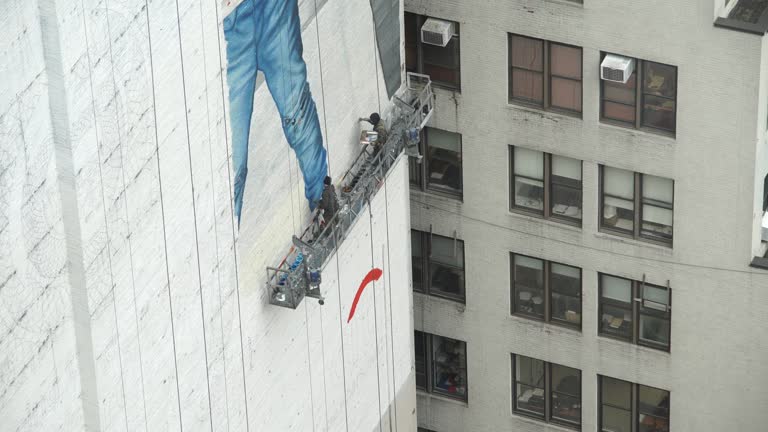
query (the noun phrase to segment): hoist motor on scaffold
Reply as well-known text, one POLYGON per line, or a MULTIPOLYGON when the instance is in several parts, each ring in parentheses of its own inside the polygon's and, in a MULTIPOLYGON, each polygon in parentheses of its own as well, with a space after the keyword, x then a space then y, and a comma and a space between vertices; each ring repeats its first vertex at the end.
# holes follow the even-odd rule
POLYGON ((339 201, 341 208, 330 220, 320 227, 313 221, 300 237, 293 236, 291 250, 277 267, 267 267, 267 287, 270 304, 295 309, 305 297, 317 298, 322 306, 324 299, 321 293, 322 268, 327 258, 331 256, 346 236, 354 221, 381 185, 389 170, 402 152, 421 161, 421 156, 418 151, 420 132, 432 116, 434 108, 434 96, 429 75, 408 73, 405 87, 396 97, 389 134, 385 143, 376 151, 372 151, 370 143, 366 143, 355 161, 342 179, 342 195, 339 201))

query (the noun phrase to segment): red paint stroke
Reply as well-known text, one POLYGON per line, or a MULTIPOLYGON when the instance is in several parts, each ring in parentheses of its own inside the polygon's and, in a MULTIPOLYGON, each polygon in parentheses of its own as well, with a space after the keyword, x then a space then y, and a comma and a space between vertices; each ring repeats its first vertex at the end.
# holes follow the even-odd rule
POLYGON ((354 315, 358 302, 360 298, 365 287, 374 281, 378 280, 382 275, 382 270, 378 268, 374 268, 367 274, 361 283, 357 291, 352 304, 351 307, 347 322, 349 323, 354 315))

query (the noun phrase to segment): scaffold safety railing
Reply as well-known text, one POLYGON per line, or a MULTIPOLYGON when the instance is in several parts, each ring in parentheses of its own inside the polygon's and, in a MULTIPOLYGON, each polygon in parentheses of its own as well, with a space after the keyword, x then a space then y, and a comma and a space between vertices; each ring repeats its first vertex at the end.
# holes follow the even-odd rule
POLYGON ((434 96, 429 75, 407 73, 406 85, 395 95, 388 136, 385 143, 378 145, 366 143, 351 166, 340 181, 339 209, 334 216, 321 227, 313 220, 300 236, 293 236, 290 250, 277 267, 267 267, 267 287, 270 304, 295 309, 305 297, 317 298, 322 306, 324 299, 321 289, 323 267, 347 236, 352 225, 370 203, 370 198, 379 190, 387 175, 401 153, 421 159, 418 149, 420 132, 430 119, 434 110, 434 96))

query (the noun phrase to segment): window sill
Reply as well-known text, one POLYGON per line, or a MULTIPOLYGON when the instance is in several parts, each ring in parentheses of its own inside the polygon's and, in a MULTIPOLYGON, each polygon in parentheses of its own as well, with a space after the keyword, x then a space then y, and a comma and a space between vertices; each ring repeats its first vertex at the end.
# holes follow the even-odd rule
POLYGON ((618 342, 629 347, 650 353, 659 353, 667 355, 671 355, 671 347, 661 348, 662 347, 656 348, 650 345, 634 343, 626 339, 617 336, 613 336, 605 333, 600 333, 598 330, 598 339, 601 339, 618 342))
POLYGON ((420 389, 416 390, 417 395, 428 399, 442 401, 451 403, 459 405, 464 407, 468 407, 468 401, 465 400, 457 399, 442 395, 438 393, 431 393, 420 389))
POLYGON ((676 133, 668 132, 647 127, 643 127, 637 128, 629 126, 617 121, 613 121, 601 117, 599 121, 599 127, 611 130, 623 131, 634 136, 652 138, 661 138, 668 141, 672 145, 676 140, 676 133))
POLYGON ((507 109, 514 111, 524 112, 536 115, 540 117, 547 116, 552 116, 548 118, 555 121, 564 120, 570 120, 574 119, 578 120, 582 120, 582 113, 572 113, 561 110, 549 110, 533 105, 525 104, 524 102, 516 101, 510 102, 508 99, 507 104, 507 109))
POLYGON ((463 204, 463 195, 458 195, 444 192, 433 189, 424 189, 417 185, 410 184, 410 192, 419 194, 420 196, 437 198, 447 200, 458 203, 463 204))
POLYGON ((654 241, 649 239, 639 238, 618 232, 607 230, 603 228, 599 228, 598 232, 595 233, 595 237, 601 239, 608 239, 636 246, 652 247, 653 248, 660 251, 664 251, 666 255, 670 255, 673 250, 673 244, 654 241))
POLYGON ((418 294, 426 298, 433 298, 442 300, 450 302, 450 304, 456 304, 460 305, 464 307, 466 306, 466 297, 462 299, 458 299, 454 297, 444 296, 436 294, 423 292, 424 291, 418 291, 414 290, 413 293, 418 294))
POLYGON ((548 219, 541 216, 535 216, 535 214, 524 210, 514 209, 508 209, 508 214, 512 216, 533 222, 542 222, 553 227, 559 227, 571 231, 581 233, 583 227, 579 224, 561 219, 555 218, 550 218, 548 219))
POLYGON ((568 432, 576 431, 580 431, 582 427, 578 426, 569 427, 559 423, 549 422, 536 417, 527 415, 516 411, 512 411, 512 417, 519 420, 536 426, 536 428, 540 428, 542 426, 546 426, 548 430, 568 432))
POLYGON ((573 332, 574 335, 579 335, 583 334, 581 325, 577 326, 561 323, 555 320, 552 320, 548 322, 538 318, 520 313, 510 313, 510 317, 514 319, 519 320, 527 324, 529 323, 540 324, 542 328, 553 327, 573 332))
POLYGON ((583 8, 583 1, 579 0, 580 1, 568 0, 547 0, 548 3, 552 3, 571 6, 582 8, 583 8))

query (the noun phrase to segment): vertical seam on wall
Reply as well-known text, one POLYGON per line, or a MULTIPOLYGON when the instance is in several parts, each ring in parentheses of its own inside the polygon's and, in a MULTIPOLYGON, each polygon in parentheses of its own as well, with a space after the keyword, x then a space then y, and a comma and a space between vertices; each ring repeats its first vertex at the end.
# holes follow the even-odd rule
POLYGON ((390 266, 390 248, 391 246, 389 232, 388 209, 389 209, 387 187, 387 181, 384 182, 385 204, 385 221, 387 244, 387 283, 389 286, 389 313, 390 337, 391 341, 392 375, 393 397, 392 401, 394 416, 395 430, 397 431, 398 426, 397 419, 397 387, 395 373, 396 373, 394 353, 394 345, 393 320, 391 275, 390 266))
POLYGON ((61 56, 61 46, 55 0, 41 0, 38 4, 45 71, 48 76, 48 107, 55 153, 55 166, 66 248, 66 264, 70 293, 73 331, 75 336, 77 365, 79 370, 80 392, 79 398, 83 416, 83 425, 85 430, 101 430, 98 402, 98 391, 95 373, 95 362, 90 315, 85 280, 79 210, 74 168, 65 81, 61 56))
POLYGON ((342 367, 343 377, 344 400, 345 418, 345 428, 347 432, 349 432, 348 417, 347 397, 346 374, 345 364, 346 362, 345 358, 343 334, 343 324, 341 298, 341 274, 339 261, 340 261, 340 246, 337 239, 333 240, 337 245, 336 261, 337 273, 338 302, 339 308, 339 326, 341 341, 342 367))
MULTIPOLYGON (((232 230, 232 237, 233 259, 235 271, 235 290, 237 302, 238 320, 238 325, 240 340, 240 345, 241 363, 243 378, 244 408, 246 420, 246 432, 250 427, 249 422, 248 403, 246 383, 244 357, 242 325, 238 269, 237 256, 237 244, 235 235, 234 218, 234 212, 232 202, 232 181, 230 167, 229 145, 228 138, 226 104, 226 100, 224 88, 224 70, 221 58, 221 41, 219 27, 218 5, 216 5, 217 39, 219 50, 220 77, 222 96, 222 101, 223 121, 225 132, 225 145, 228 186, 228 197, 230 212, 230 219, 232 230)), ((216 4, 217 0, 211 0, 216 4)))
MULTIPOLYGON (((377 384, 378 413, 379 431, 382 432, 381 416, 381 396, 380 373, 378 327, 378 318, 376 297, 376 287, 374 282, 373 292, 374 300, 374 328, 375 344, 376 362, 377 384)), ((371 258, 371 268, 375 268, 374 254, 373 229, 372 221, 373 217, 372 208, 372 204, 369 197, 368 199, 369 219, 371 258)))
MULTIPOLYGON (((124 369, 122 359, 122 349, 120 341, 120 337, 119 324, 117 316, 114 278, 112 267, 110 234, 107 215, 107 209, 104 196, 104 188, 99 137, 96 123, 95 100, 93 91, 92 74, 88 46, 87 27, 85 27, 86 48, 86 52, 89 63, 89 76, 91 88, 92 103, 94 118, 94 127, 97 131, 96 136, 96 141, 99 175, 102 199, 102 205, 104 212, 104 221, 107 240, 108 263, 110 274, 110 292, 112 296, 113 313, 115 324, 116 339, 120 372, 121 390, 123 402, 123 408, 126 430, 130 430, 128 423, 125 389, 124 369)), ((121 174, 123 170, 122 166, 122 153, 123 147, 120 133, 121 131, 118 107, 117 89, 114 74, 114 66, 112 53, 111 34, 109 19, 109 6, 105 0, 105 6, 106 12, 105 17, 107 24, 107 38, 109 42, 110 64, 115 103, 115 117, 117 128, 117 143, 119 149, 121 164, 121 174)), ((124 200, 126 197, 125 183, 123 181, 123 190, 124 200)), ((81 7, 84 7, 81 0, 81 7)))
MULTIPOLYGON (((322 312, 323 308, 320 308, 320 314, 321 344, 321 348, 323 371, 323 378, 324 400, 325 414, 326 432, 330 431, 329 430, 328 425, 328 398, 327 393, 326 370, 325 356, 324 343, 324 332, 323 325, 322 312)), ((338 278, 338 272, 337 275, 338 278)))
POLYGON ((211 398, 207 341, 205 321, 205 310, 204 305, 202 281, 199 247, 199 240, 196 211, 196 203, 191 151, 191 140, 189 132, 189 120, 188 116, 189 112, 187 100, 185 73, 182 42, 181 37, 181 27, 178 0, 176 0, 177 29, 179 48, 183 95, 189 167, 192 204, 193 221, 195 237, 195 245, 197 265, 198 282, 201 311, 201 317, 204 354, 209 414, 210 429, 213 432, 212 403, 211 398))
POLYGON ((174 368, 176 383, 177 399, 179 422, 179 429, 183 431, 182 413, 181 406, 179 384, 178 366, 172 301, 171 296, 169 267, 168 260, 167 236, 164 209, 164 204, 162 188, 162 176, 160 170, 159 138, 157 128, 157 115, 152 47, 151 30, 149 12, 149 0, 145 0, 145 6, 147 22, 147 30, 149 50, 152 91, 153 110, 156 160, 157 164, 159 192, 162 222, 164 253, 166 272, 167 291, 168 295, 173 353, 174 355, 174 368))
MULTIPOLYGON (((223 365, 224 395, 225 408, 228 432, 230 428, 227 375, 226 356, 224 348, 223 315, 221 289, 219 246, 218 233, 218 225, 216 211, 216 193, 214 177, 210 115, 210 105, 208 93, 207 55, 206 54, 204 32, 201 30, 204 28, 202 0, 198 1, 200 12, 201 42, 203 57, 203 68, 205 84, 206 117, 208 133, 209 167, 210 167, 213 228, 215 244, 215 251, 216 263, 215 268, 217 279, 217 289, 219 300, 219 321, 221 336, 221 352, 223 365)), ((209 399, 210 397, 210 385, 209 387, 209 399)))
POLYGON ((314 402, 314 392, 312 382, 312 374, 311 361, 310 348, 311 346, 310 342, 309 327, 308 302, 304 302, 305 306, 305 325, 307 340, 307 362, 309 374, 308 373, 310 388, 311 416, 312 420, 312 430, 315 431, 314 402))

